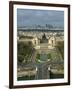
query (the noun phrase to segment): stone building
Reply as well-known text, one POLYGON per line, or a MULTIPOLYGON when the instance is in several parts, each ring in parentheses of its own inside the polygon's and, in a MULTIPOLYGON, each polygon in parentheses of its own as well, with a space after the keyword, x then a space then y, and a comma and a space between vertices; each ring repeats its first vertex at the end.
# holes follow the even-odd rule
POLYGON ((26 43, 30 42, 34 45, 38 45, 39 42, 37 37, 27 36, 21 36, 23 37, 19 37, 16 39, 20 42, 22 42, 26 43))
POLYGON ((56 43, 56 39, 53 35, 52 37, 50 37, 48 41, 48 45, 53 47, 53 45, 54 47, 56 43))
POLYGON ((40 49, 40 47, 46 47, 48 49, 49 48, 50 49, 54 47, 55 47, 56 43, 56 42, 61 41, 65 40, 64 39, 64 37, 62 36, 58 36, 52 35, 48 36, 44 33, 43 32, 42 37, 41 39, 36 36, 30 36, 32 35, 28 36, 30 35, 26 36, 19 37, 16 39, 20 42, 26 42, 24 43, 30 42, 38 49, 40 49))

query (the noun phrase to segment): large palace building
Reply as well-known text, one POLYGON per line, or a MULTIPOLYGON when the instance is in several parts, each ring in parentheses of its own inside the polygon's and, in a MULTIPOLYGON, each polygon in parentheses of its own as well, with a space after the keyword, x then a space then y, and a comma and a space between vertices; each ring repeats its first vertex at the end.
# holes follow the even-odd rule
POLYGON ((42 32, 40 34, 38 33, 34 33, 24 32, 21 34, 20 32, 20 36, 19 34, 17 38, 18 42, 22 42, 26 43, 30 42, 34 45, 35 49, 39 49, 43 47, 43 48, 50 49, 54 48, 56 44, 56 42, 61 41, 65 40, 64 39, 64 36, 62 35, 57 36, 55 33, 48 33, 50 34, 42 32))

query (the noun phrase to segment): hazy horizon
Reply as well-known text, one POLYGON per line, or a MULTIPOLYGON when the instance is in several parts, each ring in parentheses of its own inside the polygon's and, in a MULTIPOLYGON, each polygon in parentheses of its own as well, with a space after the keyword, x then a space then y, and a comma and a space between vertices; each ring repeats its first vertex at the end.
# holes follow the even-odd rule
POLYGON ((41 10, 37 9, 39 10, 35 9, 17 9, 17 27, 30 26, 40 25, 43 26, 47 24, 58 26, 64 27, 64 11, 50 10, 41 10))

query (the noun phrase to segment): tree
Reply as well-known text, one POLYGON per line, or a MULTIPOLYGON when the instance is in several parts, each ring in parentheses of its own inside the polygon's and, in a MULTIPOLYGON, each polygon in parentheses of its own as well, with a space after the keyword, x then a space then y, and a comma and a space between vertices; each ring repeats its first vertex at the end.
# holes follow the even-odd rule
POLYGON ((50 53, 47 55, 48 59, 51 59, 51 54, 50 53))
POLYGON ((64 59, 64 41, 58 41, 56 45, 56 47, 59 51, 63 59, 64 59))
POLYGON ((21 62, 22 64, 23 60, 26 64, 27 63, 29 62, 32 55, 34 49, 31 43, 18 42, 17 45, 18 54, 17 52, 18 62, 21 62))

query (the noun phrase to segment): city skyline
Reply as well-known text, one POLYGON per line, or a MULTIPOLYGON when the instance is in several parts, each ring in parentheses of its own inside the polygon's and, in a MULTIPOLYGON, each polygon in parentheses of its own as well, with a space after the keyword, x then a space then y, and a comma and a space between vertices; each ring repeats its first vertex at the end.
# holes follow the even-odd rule
POLYGON ((48 10, 44 10, 30 9, 17 9, 17 27, 30 26, 40 25, 43 26, 47 24, 58 26, 64 27, 64 11, 48 10))

